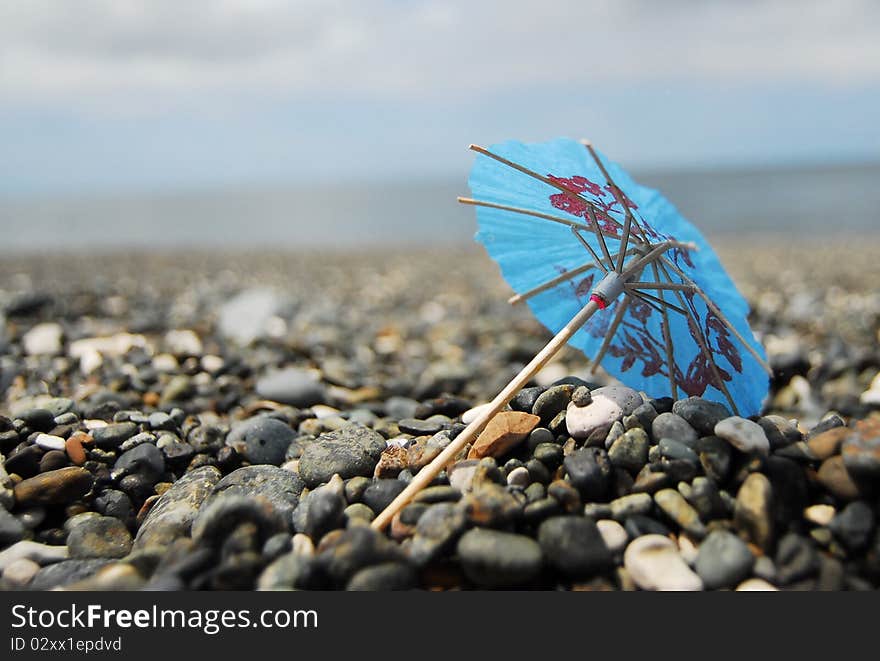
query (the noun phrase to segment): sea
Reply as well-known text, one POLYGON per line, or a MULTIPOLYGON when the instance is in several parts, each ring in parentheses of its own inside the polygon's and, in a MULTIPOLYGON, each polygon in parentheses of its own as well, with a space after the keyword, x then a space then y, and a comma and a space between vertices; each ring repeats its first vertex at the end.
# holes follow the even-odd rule
MULTIPOLYGON (((342 251, 470 245, 475 229, 474 209, 456 203, 456 196, 469 194, 464 176, 459 180, 422 180, 413 182, 297 185, 207 189, 187 191, 44 197, 0 197, 0 254, 134 250, 225 250, 342 251)), ((633 174, 640 182, 662 191, 709 239, 751 235, 809 238, 880 236, 880 163, 831 167, 643 172, 633 174)))

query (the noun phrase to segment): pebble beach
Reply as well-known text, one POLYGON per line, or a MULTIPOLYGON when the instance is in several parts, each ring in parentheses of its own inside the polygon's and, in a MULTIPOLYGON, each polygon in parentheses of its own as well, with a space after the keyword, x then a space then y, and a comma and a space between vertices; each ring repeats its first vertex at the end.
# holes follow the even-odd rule
POLYGON ((709 400, 656 398, 614 381, 574 349, 565 348, 455 462, 379 533, 368 524, 551 337, 524 307, 508 306, 509 290, 490 259, 474 247, 371 249, 370 253, 209 253, 142 249, 136 253, 8 255, 0 263, 0 588, 8 590, 452 590, 465 589, 631 590, 873 590, 880 585, 880 273, 880 239, 803 240, 781 235, 714 240, 718 254, 752 307, 751 326, 764 344, 774 373, 763 415, 748 420, 709 400))

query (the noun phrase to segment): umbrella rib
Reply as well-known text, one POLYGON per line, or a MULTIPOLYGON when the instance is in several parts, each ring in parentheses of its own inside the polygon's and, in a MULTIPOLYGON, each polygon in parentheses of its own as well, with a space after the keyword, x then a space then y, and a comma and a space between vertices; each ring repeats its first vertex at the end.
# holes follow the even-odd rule
MULTIPOLYGON (((589 141, 584 141, 583 143, 605 178, 607 183, 610 187, 615 199, 621 207, 625 215, 625 221, 621 243, 622 249, 618 256, 617 273, 621 272, 623 267, 623 259, 622 255, 626 250, 630 236, 632 225, 635 221, 617 186, 613 181, 589 141)), ((640 233, 642 233, 639 226, 640 233)))
MULTIPOLYGON (((480 206, 497 209, 534 217, 565 225, 570 227, 574 227, 586 230, 592 229, 587 225, 549 214, 522 208, 463 197, 457 197, 459 203, 475 206, 480 206)), ((613 238, 617 236, 609 232, 601 231, 613 238)))
MULTIPOLYGON (((604 274, 608 273, 608 269, 602 261, 600 257, 584 238, 579 233, 578 228, 571 227, 571 231, 579 241, 588 251, 604 274)), ((613 262, 611 266, 613 269, 613 262)))
MULTIPOLYGON (((675 377, 675 367, 670 325, 668 312, 665 306, 662 311, 663 317, 663 321, 661 329, 663 333, 667 360, 668 377, 670 383, 671 395, 674 400, 678 400, 677 393, 677 385, 675 377)), ((660 284, 660 277, 658 268, 656 262, 652 262, 651 265, 655 280, 660 284)), ((660 298, 665 302, 663 290, 660 290, 660 298)), ((643 283, 647 285, 653 283, 643 283)))
POLYGON ((566 272, 543 283, 521 294, 517 294, 509 298, 508 301, 511 305, 517 304, 554 287, 595 267, 594 263, 586 263, 581 266, 566 272))
MULTIPOLYGON (((714 360, 714 355, 708 347, 707 339, 703 334, 698 320, 689 308, 688 308, 680 291, 675 290, 674 294, 678 298, 679 302, 686 310, 687 315, 689 319, 693 320, 697 333, 697 342, 701 351, 707 359, 710 368, 717 382, 717 387, 724 395, 731 406, 735 415, 738 415, 738 409, 735 402, 730 394, 714 360)), ((660 262, 659 268, 662 269, 667 278, 671 281, 671 277, 664 263, 660 262)))
POLYGON ((590 374, 594 374, 596 366, 599 365, 611 342, 615 334, 630 303, 629 297, 624 297, 620 302, 617 310, 608 331, 606 333, 599 350, 591 363, 590 370, 590 374))
MULTIPOLYGON (((590 262, 553 278, 521 294, 516 294, 508 299, 508 303, 512 304, 517 304, 534 296, 548 290, 565 281, 583 273, 588 270, 595 268, 595 264, 590 262)), ((628 251, 628 255, 637 254, 637 249, 633 248, 628 251)))
POLYGON ((620 273, 625 276, 630 275, 642 268, 647 263, 662 257, 662 253, 676 247, 683 247, 689 249, 695 249, 696 245, 689 243, 684 243, 673 240, 669 240, 654 244, 648 244, 652 247, 651 251, 645 254, 641 257, 633 262, 626 265, 626 269, 620 273))
POLYGON ((727 319, 720 310, 693 280, 682 271, 669 260, 661 256, 661 260, 672 269, 678 275, 689 284, 693 285, 697 294, 702 298, 706 305, 716 316, 734 335, 752 356, 772 378, 773 372, 767 363, 757 352, 743 337, 739 332, 727 319))
MULTIPOLYGON (((659 304, 664 308, 669 308, 683 315, 687 314, 685 310, 673 304, 662 299, 642 291, 625 287, 628 292, 638 296, 644 300, 647 299, 659 304)), ((652 261, 652 267, 654 264, 652 261)))
POLYGON ((588 206, 587 209, 592 225, 592 227, 599 241, 601 250, 613 269, 614 262, 611 256, 604 238, 603 233, 599 226, 595 211, 592 206, 588 206))
MULTIPOLYGON (((471 144, 469 149, 491 158, 520 172, 536 179, 550 186, 559 190, 571 198, 581 202, 588 206, 592 206, 593 203, 570 189, 530 169, 491 152, 485 148, 477 145, 471 144)), ((611 220, 620 226, 619 222, 611 218, 611 220)))
POLYGON ((694 286, 689 284, 657 282, 627 282, 626 287, 631 288, 646 289, 650 289, 668 291, 678 290, 683 291, 694 291, 694 286))

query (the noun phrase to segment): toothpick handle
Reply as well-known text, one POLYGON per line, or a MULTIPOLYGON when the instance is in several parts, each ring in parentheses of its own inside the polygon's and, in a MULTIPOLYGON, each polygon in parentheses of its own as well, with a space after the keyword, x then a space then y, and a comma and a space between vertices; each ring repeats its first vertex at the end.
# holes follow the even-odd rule
POLYGON ((490 420, 502 410, 509 402, 531 379, 566 343, 599 308, 592 299, 570 322, 551 339, 548 343, 505 387, 492 401, 489 407, 474 420, 430 463, 419 471, 408 485, 372 522, 372 527, 377 530, 383 530, 391 521, 396 514, 436 477, 455 457, 461 450, 474 440, 490 420))

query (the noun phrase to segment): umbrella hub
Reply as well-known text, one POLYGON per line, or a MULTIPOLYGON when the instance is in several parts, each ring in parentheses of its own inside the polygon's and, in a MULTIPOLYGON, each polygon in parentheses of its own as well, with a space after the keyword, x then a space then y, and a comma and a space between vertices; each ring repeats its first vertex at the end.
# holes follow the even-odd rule
POLYGON ((591 293, 590 300, 596 303, 599 309, 604 309, 611 303, 617 299, 624 291, 625 284, 633 278, 633 274, 624 275, 615 271, 609 271, 601 281, 599 282, 591 293))

